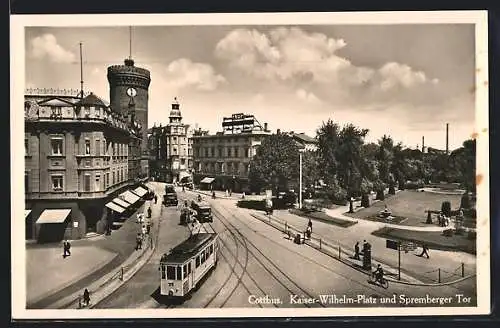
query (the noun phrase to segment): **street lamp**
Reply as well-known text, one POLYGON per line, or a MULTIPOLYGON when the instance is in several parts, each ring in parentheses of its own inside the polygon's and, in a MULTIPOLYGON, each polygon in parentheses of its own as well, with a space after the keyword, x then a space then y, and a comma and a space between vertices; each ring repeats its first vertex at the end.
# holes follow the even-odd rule
POLYGON ((302 148, 303 149, 299 149, 299 209, 302 209, 302 170, 302 153, 306 150, 302 148))

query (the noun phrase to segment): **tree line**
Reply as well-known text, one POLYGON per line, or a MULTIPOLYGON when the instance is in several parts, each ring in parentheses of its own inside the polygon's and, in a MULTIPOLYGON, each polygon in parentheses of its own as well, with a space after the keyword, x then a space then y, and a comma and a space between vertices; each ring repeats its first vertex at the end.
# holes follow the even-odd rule
MULTIPOLYGON (((461 147, 449 153, 430 148, 425 152, 403 146, 401 142, 397 143, 386 134, 375 143, 369 143, 364 140, 370 131, 351 124, 342 126, 329 119, 316 130, 317 150, 303 152, 303 188, 313 188, 321 183, 323 196, 334 202, 344 202, 351 197, 360 197, 364 200, 371 191, 376 192, 378 198, 384 198, 384 190, 389 189, 389 193, 394 193, 396 188, 403 189, 422 188, 425 184, 442 182, 457 183, 468 192, 475 192, 475 165, 476 144, 474 139, 465 140, 461 147)), ((255 191, 270 188, 276 191, 281 190, 298 189, 299 173, 299 155, 300 145, 287 133, 278 133, 265 138, 250 163, 249 178, 250 188, 255 191)))

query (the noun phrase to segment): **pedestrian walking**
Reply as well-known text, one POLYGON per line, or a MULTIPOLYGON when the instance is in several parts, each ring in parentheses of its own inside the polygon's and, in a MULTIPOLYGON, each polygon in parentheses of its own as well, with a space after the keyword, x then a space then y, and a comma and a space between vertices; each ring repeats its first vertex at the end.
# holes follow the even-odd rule
POLYGON ((140 233, 138 233, 136 239, 136 250, 142 249, 142 237, 140 233))
POLYGON ((367 250, 368 246, 368 244, 366 240, 363 240, 362 251, 364 255, 365 250, 367 250))
POLYGON ((66 240, 64 240, 63 243, 63 258, 66 258, 67 254, 67 247, 66 240))
POLYGON ((151 218, 152 212, 151 207, 148 207, 147 214, 148 214, 148 218, 151 218))
POLYGON ((155 193, 154 198, 155 205, 157 202, 157 196, 155 193))
POLYGON ((83 299, 84 303, 83 304, 84 306, 88 306, 90 303, 90 294, 87 288, 84 291, 83 295, 83 299))
POLYGON ((428 249, 429 250, 426 244, 423 244, 422 247, 422 253, 418 256, 423 257, 424 255, 428 258, 426 259, 429 259, 428 249))
POLYGON ((309 227, 312 234, 312 221, 313 220, 309 219, 308 224, 308 229, 309 227))
POLYGON ((66 239, 66 243, 67 247, 66 245, 67 251, 66 249, 67 255, 67 256, 71 256, 71 250, 70 252, 71 246, 71 245, 69 241, 67 240, 66 239))
POLYGON ((356 242, 355 246, 355 250, 354 259, 359 260, 360 260, 360 251, 359 242, 356 242))
POLYGON ((312 231, 310 226, 308 226, 306 230, 306 235, 309 240, 311 237, 312 231))

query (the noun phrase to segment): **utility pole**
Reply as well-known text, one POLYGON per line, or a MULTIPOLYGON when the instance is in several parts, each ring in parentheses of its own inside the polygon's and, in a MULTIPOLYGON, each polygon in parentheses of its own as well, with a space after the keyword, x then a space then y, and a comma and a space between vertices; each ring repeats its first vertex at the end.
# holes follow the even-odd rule
POLYGON ((302 207, 302 150, 299 150, 299 209, 303 208, 302 207))
POLYGON ((80 96, 82 100, 84 95, 83 86, 83 82, 84 84, 83 77, 83 67, 82 50, 82 42, 79 43, 80 55, 80 73, 81 79, 80 83, 81 85, 80 96))
POLYGON ((132 59, 132 26, 129 26, 129 59, 132 59))

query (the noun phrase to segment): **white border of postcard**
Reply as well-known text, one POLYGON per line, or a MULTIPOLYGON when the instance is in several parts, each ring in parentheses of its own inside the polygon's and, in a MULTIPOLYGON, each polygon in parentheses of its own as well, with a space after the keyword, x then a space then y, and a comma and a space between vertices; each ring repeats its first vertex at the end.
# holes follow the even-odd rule
POLYGON ((19 319, 154 318, 275 317, 295 317, 380 316, 437 315, 460 315, 489 314, 491 309, 490 294, 490 228, 489 209, 488 80, 488 42, 487 11, 434 11, 428 12, 283 13, 235 14, 171 14, 47 15, 14 15, 10 16, 11 28, 10 40, 11 78, 11 150, 11 184, 12 200, 11 204, 12 268, 12 318, 19 319), (477 175, 482 177, 481 182, 477 187, 477 307, 443 308, 432 307, 426 308, 335 308, 313 309, 286 308, 282 309, 256 309, 252 308, 232 309, 180 309, 150 310, 137 309, 107 310, 26 310, 25 266, 24 207, 22 180, 24 167, 22 152, 14 150, 22 149, 24 114, 23 110, 25 83, 25 50, 24 27, 33 26, 92 26, 201 25, 270 25, 339 24, 347 25, 390 24, 425 24, 462 23, 475 24, 476 46, 476 114, 475 131, 471 131, 471 135, 475 135, 477 142, 477 175))

